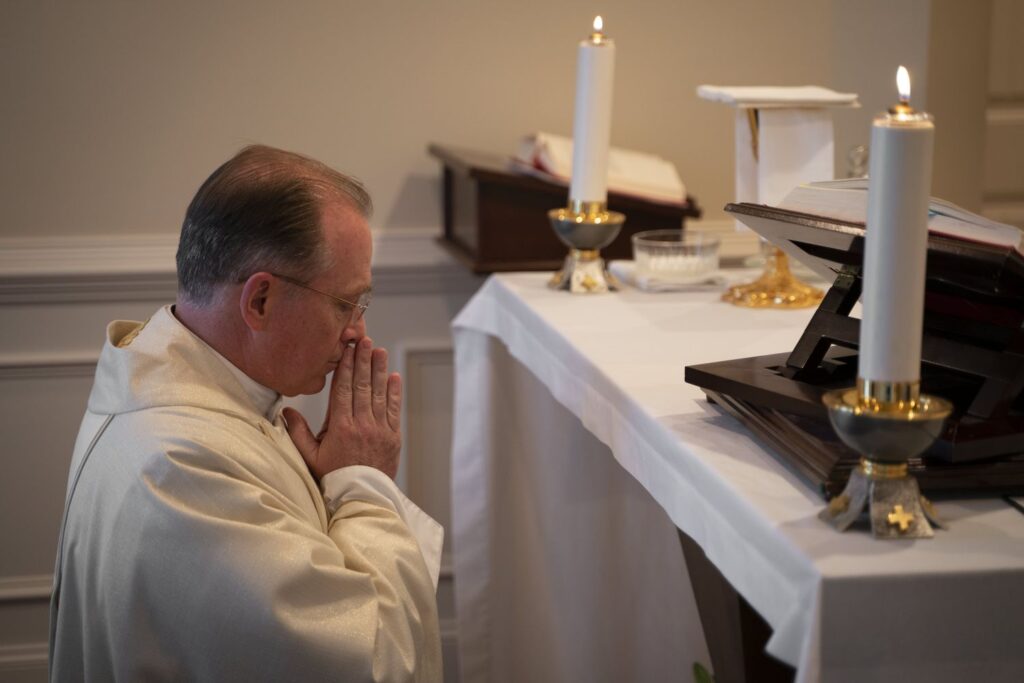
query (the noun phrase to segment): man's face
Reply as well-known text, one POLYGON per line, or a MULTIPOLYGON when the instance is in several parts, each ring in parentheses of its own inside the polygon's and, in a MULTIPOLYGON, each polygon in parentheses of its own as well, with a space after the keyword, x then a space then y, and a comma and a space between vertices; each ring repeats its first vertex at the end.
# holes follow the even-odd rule
MULTIPOLYGON (((316 292, 281 281, 283 298, 278 303, 279 315, 274 315, 273 348, 271 352, 272 372, 277 386, 271 387, 287 396, 318 393, 325 385, 326 376, 335 369, 346 345, 365 336, 365 319, 352 320, 352 308, 316 292)), ((321 218, 325 247, 329 252, 334 266, 315 278, 306 273, 282 273, 330 295, 355 302, 371 287, 371 272, 372 238, 366 221, 357 210, 342 202, 334 202, 326 205, 321 218)))

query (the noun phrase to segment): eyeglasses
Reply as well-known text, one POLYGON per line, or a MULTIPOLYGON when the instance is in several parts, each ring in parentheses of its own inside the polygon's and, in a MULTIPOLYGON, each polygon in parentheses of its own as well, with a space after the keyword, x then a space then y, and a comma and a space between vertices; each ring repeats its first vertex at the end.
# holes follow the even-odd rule
POLYGON ((333 295, 310 286, 294 278, 276 273, 270 273, 271 275, 291 284, 320 294, 348 307, 345 311, 350 312, 351 316, 347 325, 353 324, 361 318, 371 303, 371 290, 367 290, 360 295, 358 301, 354 302, 333 295))

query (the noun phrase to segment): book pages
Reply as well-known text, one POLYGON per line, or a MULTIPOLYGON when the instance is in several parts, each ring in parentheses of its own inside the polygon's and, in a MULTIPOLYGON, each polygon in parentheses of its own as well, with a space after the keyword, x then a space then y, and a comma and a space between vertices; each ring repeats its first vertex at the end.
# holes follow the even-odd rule
MULTIPOLYGON (((869 178, 855 178, 851 179, 808 183, 796 186, 777 204, 778 208, 863 225, 866 221, 869 178)), ((928 228, 930 232, 954 238, 1002 247, 1012 248, 1024 254, 1024 232, 1015 226, 996 222, 968 211, 947 201, 932 197, 929 202, 928 228)))
MULTIPOLYGON (((669 161, 656 155, 613 147, 610 151, 608 162, 608 187, 610 191, 659 202, 680 205, 686 202, 686 189, 674 165, 669 161)), ((514 160, 517 169, 567 185, 572 176, 573 139, 548 133, 537 133, 523 138, 514 160)))

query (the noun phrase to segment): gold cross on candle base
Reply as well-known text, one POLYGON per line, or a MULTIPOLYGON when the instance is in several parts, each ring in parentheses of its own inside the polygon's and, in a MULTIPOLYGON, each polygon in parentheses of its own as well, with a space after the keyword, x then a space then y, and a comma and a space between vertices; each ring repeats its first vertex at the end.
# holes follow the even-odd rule
POLYGON ((898 504, 893 507, 893 511, 888 514, 887 518, 890 525, 899 527, 899 532, 904 532, 908 530, 910 525, 914 518, 913 514, 905 512, 902 505, 898 504))

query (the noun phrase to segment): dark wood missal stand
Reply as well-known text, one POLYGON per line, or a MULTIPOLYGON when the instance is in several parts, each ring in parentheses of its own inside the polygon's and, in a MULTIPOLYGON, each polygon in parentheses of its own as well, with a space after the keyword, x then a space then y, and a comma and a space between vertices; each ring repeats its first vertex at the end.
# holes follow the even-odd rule
MULTIPOLYGON (((547 214, 548 210, 566 207, 568 196, 568 186, 514 171, 510 159, 499 155, 470 151, 432 144, 427 151, 443 164, 444 233, 439 242, 475 273, 510 271, 558 270, 566 259, 567 247, 559 241, 552 229, 547 214)), ((703 213, 692 196, 682 205, 664 204, 610 191, 607 209, 624 213, 628 217, 617 238, 600 252, 605 259, 632 259, 631 236, 637 232, 656 229, 685 229, 685 218, 699 218, 703 213)))
MULTIPOLYGON (((922 391, 949 399, 957 406, 941 438, 922 458, 911 460, 911 471, 929 495, 1024 495, 1024 258, 1017 250, 931 234, 929 238, 922 359, 922 391)), ((725 209, 792 256, 836 278, 792 352, 687 367, 684 377, 773 446, 779 459, 829 497, 840 492, 859 456, 840 442, 832 430, 821 397, 825 391, 855 384, 859 321, 849 315, 860 295, 864 226, 746 203, 728 205, 725 209)))

